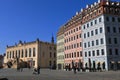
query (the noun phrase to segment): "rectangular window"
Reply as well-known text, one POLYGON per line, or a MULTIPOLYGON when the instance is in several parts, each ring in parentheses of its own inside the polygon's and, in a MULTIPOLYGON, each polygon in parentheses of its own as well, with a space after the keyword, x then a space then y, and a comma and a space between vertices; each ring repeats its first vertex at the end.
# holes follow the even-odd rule
POLYGON ((117 43, 117 38, 114 38, 114 43, 117 44, 118 42, 117 43))
POLYGON ((95 51, 92 51, 93 56, 95 56, 95 51))
POLYGON ((74 52, 74 57, 76 57, 76 52, 74 52))
POLYGON ((99 56, 99 50, 97 50, 97 56, 99 56))
POLYGON ((112 55, 112 49, 109 49, 109 55, 112 55))
POLYGON ((88 31, 87 36, 88 38, 90 36, 88 31))
POLYGON ((112 22, 115 22, 115 18, 113 16, 112 18, 112 22))
POLYGON ((96 41, 96 45, 99 45, 99 43, 97 39, 96 41))
POLYGON ((89 52, 89 58, 91 56, 91 52, 89 50, 88 54, 89 52))
POLYGON ((80 42, 80 47, 82 47, 82 42, 80 42))
POLYGON ((66 39, 64 40, 65 42, 66 44, 66 39))
POLYGON ((84 32, 84 38, 86 38, 86 34, 84 32))
POLYGON ((72 59, 73 57, 73 52, 72 54, 72 59))
POLYGON ((101 49, 101 52, 103 56, 104 54, 104 49, 101 49))
POLYGON ((84 48, 86 48, 86 43, 84 43, 84 48))
POLYGON ((73 37, 71 37, 71 41, 73 41, 73 37))
POLYGON ((70 30, 69 33, 70 35, 70 30))
POLYGON ((103 38, 100 39, 102 45, 103 44, 104 44, 103 38))
POLYGON ((75 33, 75 28, 74 31, 75 33))
POLYGON ((79 38, 78 34, 77 36, 77 40, 79 38))
POLYGON ((75 41, 75 37, 74 35, 74 39, 75 41))
POLYGON ((106 17, 106 21, 109 21, 109 17, 106 17))
POLYGON ((120 22, 120 18, 118 18, 118 22, 120 22))
POLYGON ((83 29, 85 29, 85 25, 84 24, 83 29))
MULTIPOLYGON (((69 55, 70 59, 71 57, 71 52, 69 55)), ((61 59, 62 59, 62 58, 61 57, 61 59)))
POLYGON ((85 52, 85 57, 87 57, 87 52, 85 52))
POLYGON ((90 47, 90 42, 88 42, 88 47, 90 47))
POLYGON ((69 37, 69 41, 70 43, 70 39, 69 37))
POLYGON ((77 52, 77 57, 79 57, 79 52, 77 52))
POLYGON ((95 35, 94 34, 92 30, 91 32, 91 36, 95 35))
POLYGON ((120 26, 119 28, 119 34, 120 32, 120 26))
POLYGON ((74 44, 74 48, 76 48, 76 44, 74 44))
POLYGON ((94 41, 92 41, 92 46, 94 46, 94 41))
POLYGON ((79 34, 80 39, 81 38, 81 34, 79 34))
POLYGON ((115 55, 118 55, 118 49, 115 49, 115 55))
POLYGON ((117 28, 113 27, 113 32, 116 33, 116 29, 117 28))
POLYGON ((65 49, 66 51, 66 47, 65 45, 65 49))
POLYGON ((95 34, 98 34, 98 29, 95 29, 95 34))
POLYGON ((79 47, 79 43, 77 43, 77 49, 79 47))
POLYGON ((93 22, 91 22, 91 26, 93 26, 93 22))
POLYGON ((79 30, 81 30, 81 26, 80 25, 79 30))
POLYGON ((102 26, 100 29, 100 33, 104 32, 103 31, 102 26))
POLYGON ((95 24, 97 24, 97 20, 95 20, 95 24))
POLYGON ((87 29, 89 26, 89 22, 87 25, 87 29))
POLYGON ((78 28, 76 28, 76 31, 78 31, 78 28))
POLYGON ((82 51, 80 51, 80 55, 82 58, 82 51))
POLYGON ((73 48, 73 43, 72 45, 72 50, 73 48))
POLYGON ((99 22, 101 22, 101 18, 99 18, 99 22))
POLYGON ((107 30, 107 32, 110 32, 110 27, 108 25, 107 30))

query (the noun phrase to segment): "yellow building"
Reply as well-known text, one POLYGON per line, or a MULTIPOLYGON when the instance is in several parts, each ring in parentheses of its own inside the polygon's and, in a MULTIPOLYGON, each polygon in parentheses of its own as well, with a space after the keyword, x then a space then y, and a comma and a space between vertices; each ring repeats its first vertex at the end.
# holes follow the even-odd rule
POLYGON ((4 67, 16 68, 21 67, 36 67, 40 66, 42 68, 47 68, 51 67, 55 68, 56 66, 56 44, 54 44, 54 40, 52 36, 52 40, 51 43, 47 42, 43 42, 38 40, 40 39, 36 39, 36 41, 29 42, 25 42, 19 41, 19 43, 14 45, 15 46, 7 46, 6 51, 6 56, 4 58, 4 67))

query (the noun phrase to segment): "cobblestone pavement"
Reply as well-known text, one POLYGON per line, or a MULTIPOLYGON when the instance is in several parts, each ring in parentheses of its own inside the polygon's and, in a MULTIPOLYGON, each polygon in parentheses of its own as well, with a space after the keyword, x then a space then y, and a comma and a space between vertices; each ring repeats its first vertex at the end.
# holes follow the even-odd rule
POLYGON ((8 78, 4 80, 120 80, 120 71, 114 71, 98 72, 78 72, 75 74, 74 75, 73 71, 69 71, 57 70, 41 69, 40 74, 38 75, 33 74, 33 70, 25 69, 21 72, 18 71, 14 69, 0 69, 0 80, 2 80, 2 78, 8 78))

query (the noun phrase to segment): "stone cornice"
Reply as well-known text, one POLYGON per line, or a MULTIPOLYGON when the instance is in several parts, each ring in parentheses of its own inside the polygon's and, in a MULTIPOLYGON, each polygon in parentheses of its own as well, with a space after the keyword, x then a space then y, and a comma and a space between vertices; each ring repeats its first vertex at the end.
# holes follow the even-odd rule
POLYGON ((64 29, 65 32, 72 28, 78 26, 76 25, 81 25, 91 20, 92 20, 97 17, 103 14, 107 14, 120 15, 120 2, 106 1, 103 0, 103 1, 96 3, 95 1, 95 3, 91 5, 87 5, 86 8, 81 10, 81 12, 77 12, 76 15, 71 18, 64 26, 65 26, 65 31, 64 29))

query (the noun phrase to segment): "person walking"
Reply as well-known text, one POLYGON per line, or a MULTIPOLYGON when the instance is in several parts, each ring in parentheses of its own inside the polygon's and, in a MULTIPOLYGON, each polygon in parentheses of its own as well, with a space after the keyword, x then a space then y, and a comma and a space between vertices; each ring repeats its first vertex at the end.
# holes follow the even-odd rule
POLYGON ((75 64, 74 68, 73 66, 74 74, 76 74, 76 70, 77 66, 75 64))
POLYGON ((38 66, 37 71, 39 75, 40 73, 40 66, 38 66))

